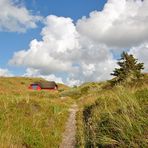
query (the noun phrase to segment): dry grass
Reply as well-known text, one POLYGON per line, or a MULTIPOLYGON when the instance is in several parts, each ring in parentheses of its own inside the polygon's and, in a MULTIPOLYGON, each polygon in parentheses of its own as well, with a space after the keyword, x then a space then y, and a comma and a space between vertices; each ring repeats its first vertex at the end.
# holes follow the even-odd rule
POLYGON ((29 84, 40 79, 24 78, 0 78, 0 147, 5 148, 9 147, 20 148, 45 148, 49 147, 54 148, 58 148, 61 141, 61 134, 63 133, 66 120, 68 116, 68 109, 75 100, 79 107, 79 111, 77 115, 77 146, 82 148, 87 147, 134 147, 136 148, 148 146, 148 121, 147 117, 148 113, 148 75, 145 75, 144 79, 138 82, 122 86, 117 86, 113 88, 108 87, 108 82, 98 83, 86 83, 80 86, 81 87, 70 88, 64 85, 59 84, 59 91, 36 91, 28 90, 29 84))
MULTIPOLYGON (((24 78, 0 78, 0 136, 0 148, 14 147, 19 148, 23 147, 29 148, 27 147, 34 148, 42 148, 51 147, 55 148, 58 147, 61 141, 61 135, 64 130, 65 123, 67 119, 68 115, 68 110, 69 106, 73 103, 73 100, 65 96, 64 101, 60 96, 60 92, 56 91, 34 91, 28 89, 29 84, 40 79, 24 78)), ((63 91, 69 88, 61 84, 60 84, 59 88, 63 91)))
POLYGON ((136 148, 143 147, 143 148, 148 147, 148 118, 147 120, 148 112, 148 77, 146 74, 144 79, 131 85, 131 84, 124 86, 117 86, 113 88, 102 87, 106 89, 99 89, 93 92, 90 91, 85 97, 81 98, 79 104, 81 108, 77 116, 77 147, 122 147, 132 147, 136 148))

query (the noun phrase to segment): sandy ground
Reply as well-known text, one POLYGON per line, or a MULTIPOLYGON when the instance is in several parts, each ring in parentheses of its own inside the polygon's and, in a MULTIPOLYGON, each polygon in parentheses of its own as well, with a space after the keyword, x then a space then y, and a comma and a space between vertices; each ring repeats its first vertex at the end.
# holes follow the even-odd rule
POLYGON ((70 109, 69 108, 70 114, 68 120, 66 124, 65 132, 63 134, 63 139, 61 145, 60 143, 60 148, 73 148, 75 147, 76 139, 75 141, 76 127, 76 113, 78 110, 78 108, 76 104, 72 105, 70 109))

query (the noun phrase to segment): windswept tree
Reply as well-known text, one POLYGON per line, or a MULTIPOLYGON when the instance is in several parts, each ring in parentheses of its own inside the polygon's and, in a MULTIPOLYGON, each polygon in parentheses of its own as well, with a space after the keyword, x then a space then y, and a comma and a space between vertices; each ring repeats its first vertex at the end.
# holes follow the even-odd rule
POLYGON ((138 60, 135 58, 134 57, 132 54, 128 54, 127 52, 123 52, 121 55, 121 59, 118 59, 120 60, 116 63, 119 65, 119 68, 115 68, 115 69, 111 75, 115 76, 115 80, 114 78, 113 81, 115 84, 121 82, 129 82, 135 80, 140 79, 142 75, 141 71, 142 71, 143 68, 144 70, 144 64, 142 63, 138 63, 138 60))

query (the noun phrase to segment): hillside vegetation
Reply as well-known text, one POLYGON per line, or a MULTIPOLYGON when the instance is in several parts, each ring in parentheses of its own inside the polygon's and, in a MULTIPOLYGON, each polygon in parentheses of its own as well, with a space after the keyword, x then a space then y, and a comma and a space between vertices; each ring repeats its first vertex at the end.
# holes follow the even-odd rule
POLYGON ((110 81, 98 83, 94 82, 89 82, 77 87, 70 88, 59 83, 59 91, 35 91, 27 89, 31 82, 43 80, 36 78, 0 78, 0 148, 7 148, 11 147, 18 148, 58 148, 62 139, 62 133, 64 132, 65 124, 68 118, 69 113, 68 111, 71 105, 75 102, 78 104, 79 108, 77 115, 77 128, 76 135, 77 143, 76 147, 81 148, 89 148, 102 147, 106 148, 111 147, 130 147, 137 148, 141 147, 144 148, 148 147, 148 78, 148 74, 144 74, 144 77, 138 81, 134 82, 119 84, 115 86, 110 85, 110 81))
POLYGON ((145 74, 143 79, 136 82, 132 82, 127 84, 119 84, 113 87, 109 85, 109 82, 100 83, 89 83, 79 87, 79 91, 85 90, 85 95, 81 92, 81 97, 77 100, 80 109, 77 116, 77 147, 101 147, 107 148, 110 147, 119 147, 123 148, 128 147, 140 148, 138 147, 144 148, 148 147, 148 88, 148 75, 145 74))
POLYGON ((61 135, 64 131, 65 123, 67 120, 68 114, 68 110, 69 106, 73 103, 73 100, 67 97, 61 97, 60 93, 65 90, 70 88, 59 83, 59 91, 37 91, 29 90, 28 87, 31 82, 42 80, 37 78, 2 78, 1 76, 0 81, 0 148, 11 148, 9 147, 17 148, 44 148, 51 147, 55 148, 58 147, 61 141, 61 135))

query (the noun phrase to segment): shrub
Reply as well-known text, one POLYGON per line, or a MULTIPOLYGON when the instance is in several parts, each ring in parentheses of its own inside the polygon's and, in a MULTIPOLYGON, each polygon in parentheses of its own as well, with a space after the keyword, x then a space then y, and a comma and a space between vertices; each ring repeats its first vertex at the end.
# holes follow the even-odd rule
POLYGON ((119 66, 119 68, 115 68, 115 69, 111 75, 116 76, 114 77, 116 78, 111 81, 113 85, 114 85, 121 82, 130 82, 134 80, 140 79, 142 75, 141 70, 144 69, 143 63, 139 63, 138 64, 137 59, 135 59, 133 55, 129 55, 128 53, 124 52, 121 54, 121 58, 117 63, 119 66))

